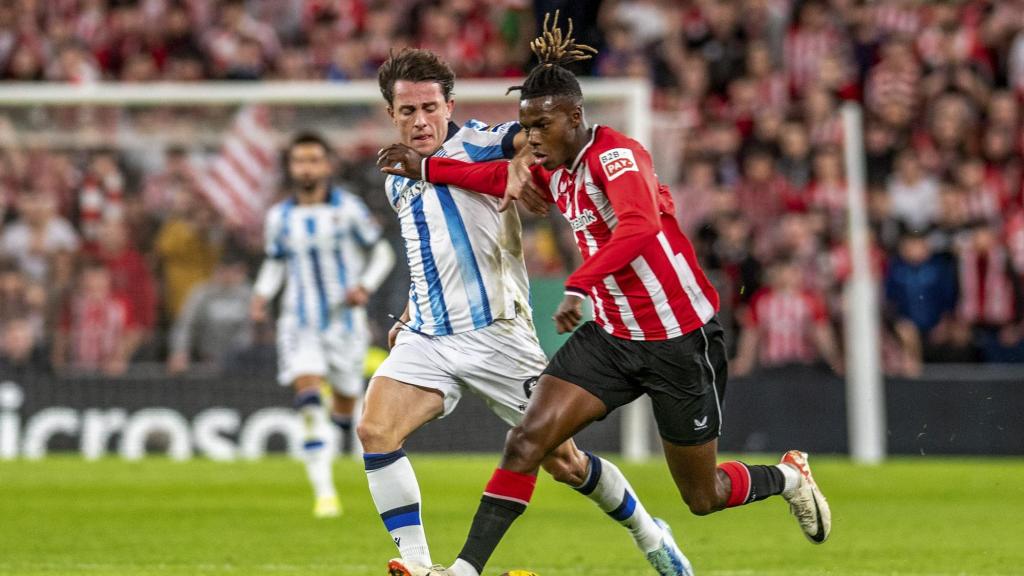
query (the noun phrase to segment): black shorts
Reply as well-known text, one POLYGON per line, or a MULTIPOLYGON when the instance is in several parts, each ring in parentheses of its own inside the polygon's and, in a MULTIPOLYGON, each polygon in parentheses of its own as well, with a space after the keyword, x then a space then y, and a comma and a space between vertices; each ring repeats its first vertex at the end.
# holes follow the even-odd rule
POLYGON ((714 317, 702 328, 672 339, 660 341, 631 341, 612 336, 593 321, 584 323, 556 353, 544 373, 570 382, 592 393, 606 405, 609 413, 646 393, 651 398, 659 433, 665 440, 678 445, 700 445, 718 437, 721 432, 721 408, 727 380, 727 357, 722 328, 714 317))

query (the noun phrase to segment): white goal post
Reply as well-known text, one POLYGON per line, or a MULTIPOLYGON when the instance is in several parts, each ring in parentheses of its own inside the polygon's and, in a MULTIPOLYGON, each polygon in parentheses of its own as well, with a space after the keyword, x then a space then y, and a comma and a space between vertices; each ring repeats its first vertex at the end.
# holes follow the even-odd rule
MULTIPOLYGON (((227 82, 77 85, 37 83, 0 83, 0 117, 7 110, 37 107, 112 106, 138 108, 165 106, 208 106, 253 104, 327 106, 370 106, 382 108, 381 96, 377 82, 365 80, 342 83, 310 82, 227 82)), ((605 105, 615 113, 615 126, 649 148, 652 143, 652 91, 648 82, 632 79, 580 79, 591 121, 602 123, 601 113, 592 113, 596 105, 605 105)), ((643 460, 651 455, 652 421, 649 400, 643 399, 624 407, 621 428, 622 456, 629 460, 643 460)), ((458 106, 475 103, 508 104, 507 119, 516 118, 518 95, 505 93, 515 79, 493 79, 489 80, 458 80, 453 94, 458 106)), ((65 145, 78 141, 66 136, 65 145)), ((50 139, 44 141, 59 144, 61 140, 50 139)))

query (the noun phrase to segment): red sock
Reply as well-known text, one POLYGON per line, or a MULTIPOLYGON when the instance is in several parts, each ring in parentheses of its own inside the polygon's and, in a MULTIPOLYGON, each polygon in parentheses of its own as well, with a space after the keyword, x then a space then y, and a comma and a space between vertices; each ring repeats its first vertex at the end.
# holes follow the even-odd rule
POLYGON ((761 500, 773 495, 780 494, 784 486, 784 478, 781 471, 774 466, 756 465, 749 465, 736 461, 720 463, 719 468, 725 472, 730 479, 731 489, 729 498, 725 507, 734 507, 761 500))
POLYGON ((536 476, 514 472, 498 468, 493 474, 485 489, 484 495, 503 500, 515 502, 526 506, 530 501, 535 488, 536 476))

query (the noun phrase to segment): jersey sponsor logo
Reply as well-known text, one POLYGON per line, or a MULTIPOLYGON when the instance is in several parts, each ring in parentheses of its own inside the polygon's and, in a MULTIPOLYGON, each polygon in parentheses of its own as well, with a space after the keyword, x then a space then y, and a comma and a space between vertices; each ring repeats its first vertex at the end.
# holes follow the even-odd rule
POLYGON ((591 209, 585 209, 576 217, 569 220, 569 224, 574 232, 582 230, 597 221, 597 218, 591 209))
POLYGON ((422 194, 426 191, 426 183, 422 182, 416 182, 406 186, 400 193, 399 197, 396 203, 396 208, 400 209, 402 207, 409 204, 414 198, 422 194))
POLYGON ((612 181, 626 172, 639 172, 637 164, 632 150, 625 148, 617 148, 604 152, 599 156, 599 160, 605 173, 607 180, 612 181))

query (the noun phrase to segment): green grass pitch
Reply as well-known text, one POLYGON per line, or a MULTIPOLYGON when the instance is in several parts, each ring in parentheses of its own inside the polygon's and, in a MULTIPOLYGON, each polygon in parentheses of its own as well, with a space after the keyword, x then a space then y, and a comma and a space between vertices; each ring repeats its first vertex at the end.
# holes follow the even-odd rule
MULTIPOLYGON (((311 499, 300 463, 280 458, 245 463, 173 462, 158 458, 137 462, 110 460, 89 463, 68 456, 39 462, 0 462, 0 575, 380 575, 395 550, 372 506, 359 461, 348 459, 337 462, 336 476, 346 513, 335 521, 311 518, 311 499)), ((879 467, 856 467, 840 459, 812 458, 815 474, 833 507, 833 535, 825 545, 814 546, 805 541, 780 498, 698 519, 684 510, 662 462, 623 467, 648 509, 669 521, 699 575, 717 575, 1024 574, 1024 460, 898 459, 879 467)), ((545 576, 648 576, 652 573, 624 531, 584 498, 543 477, 529 511, 512 529, 490 564, 488 575, 525 567, 545 576)), ((413 454, 412 459, 422 486, 425 524, 435 561, 451 561, 461 546, 480 493, 498 457, 490 456, 457 457, 413 454)), ((752 455, 749 462, 770 462, 752 455)))

